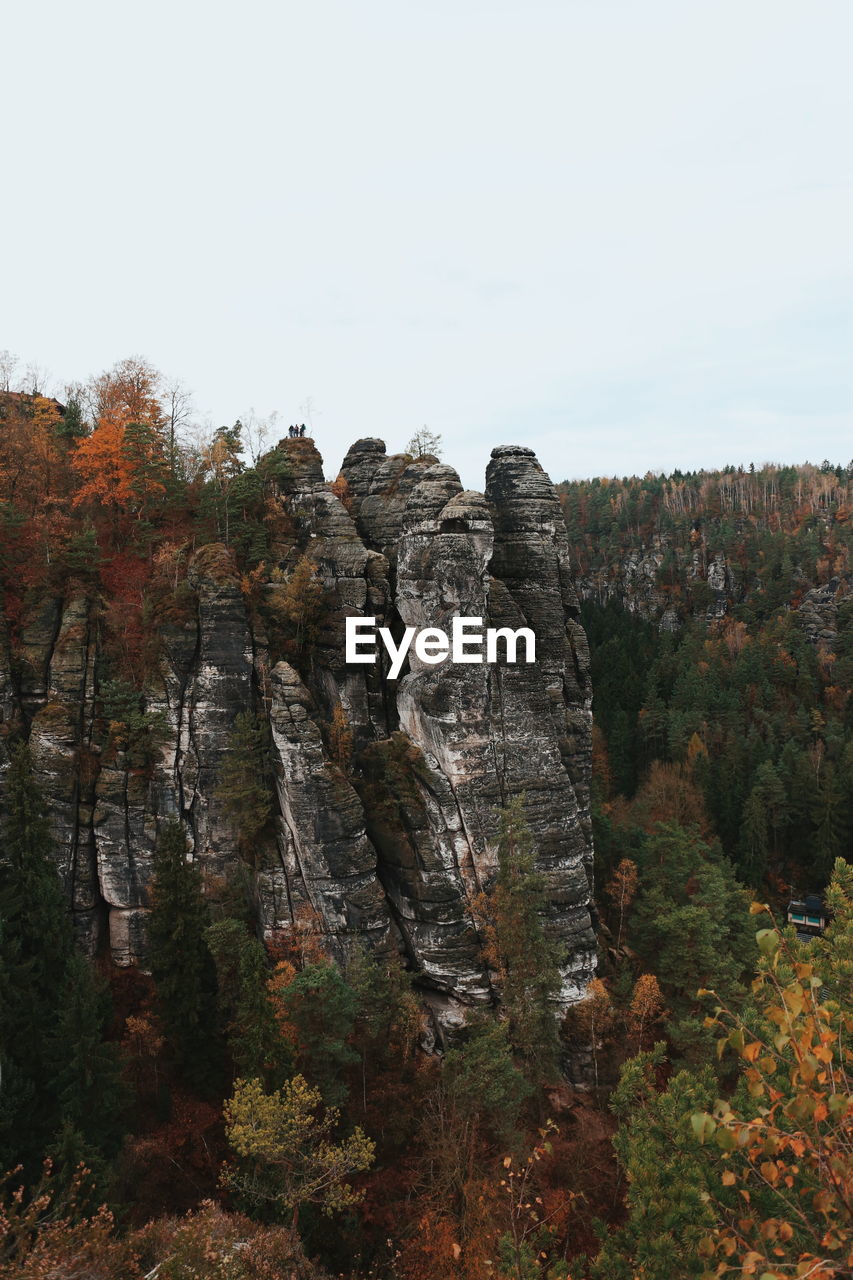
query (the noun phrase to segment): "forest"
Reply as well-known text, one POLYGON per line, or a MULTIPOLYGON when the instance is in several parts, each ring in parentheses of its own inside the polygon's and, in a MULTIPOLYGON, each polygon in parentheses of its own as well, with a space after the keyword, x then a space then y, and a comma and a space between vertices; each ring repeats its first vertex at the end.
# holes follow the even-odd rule
MULTIPOLYGON (((0 921, 0 1276, 5 1280, 332 1280, 668 1280, 672 1277, 832 1278, 853 1275, 853 1092, 848 1049, 853 1023, 853 576, 850 563, 853 466, 795 465, 564 483, 559 488, 590 656, 593 693, 592 800, 597 971, 582 999, 555 1018, 561 959, 545 922, 548 888, 522 804, 511 799, 500 807, 494 876, 473 903, 479 948, 500 996, 439 1047, 429 1032, 421 975, 392 952, 355 946, 339 964, 311 910, 295 910, 293 928, 262 930, 251 892, 271 825, 269 724, 254 714, 235 717, 215 793, 236 834, 232 871, 207 875, 177 820, 157 825, 147 916, 146 964, 119 965, 75 925, 61 875, 33 718, 31 634, 46 600, 82 597, 97 611, 94 737, 69 751, 75 803, 120 761, 127 787, 149 785, 167 726, 146 693, 163 647, 196 608, 188 562, 201 552, 234 575, 254 630, 310 684, 333 621, 318 566, 294 548, 293 520, 279 500, 295 457, 256 422, 194 431, 184 390, 135 357, 55 400, 37 390, 0 390, 0 585, 9 676, 3 702, 0 921), (819 892, 831 918, 824 934, 806 940, 784 922, 789 898, 819 892)), ((339 704, 323 706, 317 747, 357 795, 369 796, 378 772, 408 776, 399 736, 365 747, 339 704)), ((346 507, 346 480, 330 486, 346 507)))

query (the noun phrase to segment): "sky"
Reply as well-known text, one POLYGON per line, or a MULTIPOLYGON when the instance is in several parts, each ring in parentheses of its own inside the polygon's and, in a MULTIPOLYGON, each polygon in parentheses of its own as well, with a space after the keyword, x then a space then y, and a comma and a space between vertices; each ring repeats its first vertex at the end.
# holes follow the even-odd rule
POLYGON ((330 477, 353 439, 380 435, 397 452, 422 425, 437 433, 467 487, 481 488, 491 448, 508 442, 529 444, 554 479, 778 461, 847 462, 853 454, 853 75, 853 6, 846 0, 275 0, 153 0, 133 5, 107 0, 26 0, 3 12, 2 121, 0 345, 47 370, 57 388, 139 354, 192 389, 198 417, 216 424, 277 412, 282 429, 309 416, 330 477))

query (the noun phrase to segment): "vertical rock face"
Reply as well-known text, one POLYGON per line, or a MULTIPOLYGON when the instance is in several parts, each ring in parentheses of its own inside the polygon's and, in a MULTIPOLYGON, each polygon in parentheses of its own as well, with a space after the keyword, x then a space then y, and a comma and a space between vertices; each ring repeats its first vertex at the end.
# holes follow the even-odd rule
POLYGON ((327 484, 312 440, 283 440, 276 454, 287 462, 278 484, 279 531, 272 560, 249 609, 233 555, 221 544, 203 546, 191 559, 184 602, 159 633, 159 657, 141 692, 153 736, 143 764, 106 722, 97 684, 98 612, 89 597, 44 602, 21 627, 15 684, 0 633, 0 717, 31 720, 31 743, 53 823, 59 866, 84 935, 94 948, 100 919, 108 918, 109 940, 116 963, 144 962, 145 929, 158 827, 177 816, 210 884, 232 877, 249 884, 261 928, 267 935, 311 921, 337 959, 359 943, 404 953, 445 1026, 496 998, 478 934, 475 899, 494 881, 500 807, 520 795, 549 894, 545 923, 563 950, 563 1004, 579 998, 593 970, 594 945, 588 908, 592 850, 589 811, 591 708, 587 650, 569 570, 569 549, 556 492, 531 451, 516 445, 493 450, 484 493, 464 491, 455 470, 428 457, 387 456, 381 440, 360 440, 347 452, 338 484, 327 484), (455 617, 481 618, 483 628, 531 629, 535 636, 535 661, 528 662, 523 640, 514 661, 501 640, 496 663, 426 663, 412 649, 396 681, 381 648, 375 665, 346 664, 345 628, 349 617, 372 618, 399 639, 405 628, 452 630, 455 617), (238 714, 252 710, 270 733, 260 774, 267 777, 272 816, 247 868, 235 824, 218 793, 238 714), (308 562, 323 605, 309 646, 281 620, 293 614, 292 575, 308 562))
POLYGON ((202 548, 190 565, 189 580, 198 596, 198 651, 185 701, 184 712, 186 725, 177 772, 180 791, 180 808, 193 833, 195 853, 217 874, 223 874, 235 859, 234 832, 223 813, 223 806, 217 795, 221 766, 228 752, 236 716, 251 709, 254 652, 247 613, 233 559, 224 547, 217 544, 202 548))
POLYGON ((12 672, 12 658, 9 631, 5 615, 0 607, 0 805, 2 805, 5 794, 5 776, 9 761, 9 739, 15 732, 20 720, 20 712, 12 672))
POLYGON ((272 670, 270 715, 274 766, 284 848, 283 887, 288 905, 280 904, 274 924, 286 927, 293 919, 300 904, 307 904, 324 929, 334 952, 341 959, 352 939, 361 937, 379 951, 393 946, 391 918, 378 877, 376 852, 366 834, 364 809, 352 785, 325 751, 311 696, 295 670, 282 660, 272 670))
POLYGON ((253 643, 238 576, 231 554, 218 543, 199 550, 190 564, 188 581, 194 592, 195 618, 183 626, 169 625, 162 634, 160 672, 146 686, 146 710, 164 726, 156 757, 148 769, 133 768, 124 750, 103 761, 98 779, 94 828, 100 889, 109 910, 110 938, 114 961, 125 965, 142 957, 144 950, 144 913, 148 905, 157 832, 162 820, 178 817, 186 824, 189 845, 211 879, 226 876, 239 864, 236 833, 217 794, 222 765, 229 751, 236 716, 253 708, 253 643))
POLYGON ((427 469, 412 493, 400 542, 395 603, 404 623, 419 630, 432 625, 450 633, 454 617, 478 617, 486 627, 530 628, 536 636, 536 661, 510 661, 504 646, 498 664, 424 663, 414 657, 396 695, 402 729, 420 750, 433 777, 431 814, 435 844, 444 847, 466 905, 495 875, 500 806, 521 795, 549 892, 548 926, 565 951, 563 998, 567 1002, 579 997, 592 971, 594 946, 588 912, 589 884, 583 867, 591 854, 588 802, 588 758, 591 724, 588 661, 582 633, 575 620, 577 605, 567 572, 568 550, 555 492, 528 449, 495 450, 486 496, 463 491, 453 470, 438 464, 427 469))
POLYGON ((577 999, 594 969, 594 943, 588 910, 592 849, 589 792, 591 761, 591 695, 588 652, 569 569, 569 548, 557 493, 530 450, 516 446, 495 449, 488 469, 486 495, 464 491, 453 468, 421 459, 385 458, 377 440, 353 445, 343 466, 358 527, 367 543, 382 549, 394 566, 393 608, 404 626, 451 629, 454 616, 481 617, 485 626, 533 629, 537 642, 536 664, 507 664, 505 651, 499 665, 425 664, 412 655, 394 696, 401 730, 396 748, 380 743, 371 760, 373 780, 368 802, 368 825, 379 850, 381 874, 401 928, 422 971, 445 994, 476 1001, 490 996, 470 904, 495 875, 499 808, 520 793, 549 889, 549 927, 565 948, 563 999, 577 999), (376 801, 384 768, 397 809, 391 814, 376 801), (411 747, 408 771, 400 765, 403 742, 411 747))
POLYGON ((550 715, 563 760, 576 793, 579 818, 590 860, 592 852, 590 805, 592 702, 588 644, 579 620, 579 603, 571 576, 568 538, 556 492, 531 450, 517 445, 495 448, 487 471, 486 491, 496 511, 495 552, 492 567, 493 576, 504 584, 515 605, 537 636, 537 661, 547 692, 550 715))
POLYGON ((95 770, 91 734, 94 711, 96 638, 95 605, 85 594, 70 597, 62 606, 55 600, 28 634, 31 666, 23 671, 22 688, 27 688, 29 710, 33 713, 29 738, 36 778, 47 802, 60 877, 70 899, 79 935, 91 946, 97 934, 101 916, 92 825, 95 770), (34 672, 38 672, 38 684, 31 679, 34 672), (37 645, 33 641, 36 636, 42 637, 37 645))

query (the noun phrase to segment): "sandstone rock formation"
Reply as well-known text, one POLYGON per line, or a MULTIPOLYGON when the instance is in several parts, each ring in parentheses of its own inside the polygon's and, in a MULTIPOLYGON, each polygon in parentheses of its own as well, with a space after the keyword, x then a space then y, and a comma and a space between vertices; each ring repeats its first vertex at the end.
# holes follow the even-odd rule
POLYGON ((253 595, 226 546, 204 545, 191 554, 181 606, 159 622, 158 658, 146 675, 141 704, 150 732, 144 758, 104 713, 97 600, 89 594, 43 601, 22 624, 14 663, 0 631, 0 719, 26 725, 55 833, 58 864, 82 935, 94 949, 104 920, 115 963, 144 963, 145 928, 157 831, 165 819, 178 816, 212 893, 226 883, 243 886, 267 935, 311 923, 337 959, 357 944, 404 954, 445 1027, 464 1018, 466 1008, 494 1001, 494 982, 483 958, 474 900, 494 879, 500 807, 520 795, 548 889, 547 927, 563 949, 563 1004, 579 998, 594 969, 594 944, 589 911, 592 847, 590 816, 591 706, 587 649, 571 575, 565 528, 555 490, 529 448, 506 446, 493 450, 484 493, 464 491, 455 470, 428 457, 387 456, 383 442, 371 438, 352 445, 334 486, 323 479, 322 461, 311 440, 284 440, 275 452, 284 460, 276 495, 282 524, 263 580, 253 595), (374 665, 346 665, 344 638, 347 617, 370 617, 399 635, 406 626, 451 628, 455 616, 481 617, 484 626, 533 629, 537 661, 509 663, 502 648, 497 664, 425 664, 412 652, 397 681, 389 680, 385 655, 374 665), (238 714, 252 712, 269 735, 263 763, 272 816, 248 857, 219 790, 238 714), (323 600, 310 646, 287 628, 295 608, 291 584, 306 564, 323 600))

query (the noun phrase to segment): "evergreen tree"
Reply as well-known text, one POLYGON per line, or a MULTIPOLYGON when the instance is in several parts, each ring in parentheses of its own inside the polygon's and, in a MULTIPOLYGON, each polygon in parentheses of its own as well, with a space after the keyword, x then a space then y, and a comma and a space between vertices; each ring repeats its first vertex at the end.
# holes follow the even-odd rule
POLYGON ((111 1001, 108 987, 82 955, 75 951, 70 958, 61 995, 61 1009, 53 1048, 57 1063, 55 1087, 61 1110, 63 1126, 78 1134, 88 1150, 107 1160, 116 1154, 122 1137, 122 1114, 127 1102, 127 1094, 121 1079, 121 1066, 115 1046, 104 1039, 111 1016, 111 1001))
POLYGON ((547 901, 544 878, 535 866, 532 836, 524 821, 522 799, 517 797, 501 812, 501 834, 498 849, 499 869, 490 905, 493 916, 493 943, 500 976, 503 1003, 509 1023, 510 1040, 534 1083, 544 1082, 556 1072, 559 1041, 554 999, 561 988, 558 950, 545 931, 544 916, 547 901))
POLYGON ((505 1023, 496 1022, 491 1016, 471 1019, 464 1044, 447 1052, 442 1065, 442 1086, 459 1119, 473 1120, 476 1116, 502 1143, 511 1143, 515 1139, 520 1110, 532 1091, 513 1061, 505 1023))
POLYGON ((824 936, 814 939, 808 948, 815 951, 815 966, 840 1006, 845 1009, 853 1008, 853 864, 839 857, 835 863, 832 877, 826 891, 826 905, 831 914, 830 922, 824 936))
POLYGON ((237 714, 229 743, 229 749, 220 771, 220 778, 216 793, 226 812, 237 828, 241 853, 248 861, 252 861, 257 842, 272 813, 272 800, 265 767, 265 755, 268 748, 269 729, 265 722, 260 722, 252 712, 237 714))
POLYGON ((834 763, 830 760, 822 767, 820 780, 813 806, 815 870, 821 882, 825 882, 842 850, 845 824, 842 807, 843 791, 837 780, 834 763))
POLYGON ((54 1039, 60 1021, 65 980, 73 945, 70 916, 49 851, 51 843, 43 799, 33 779, 29 748, 21 744, 13 750, 6 780, 5 858, 0 868, 0 1171, 22 1162, 27 1176, 35 1173, 61 1118, 55 1083, 54 1039))
POLYGON ((347 1069, 359 1060, 359 1055, 346 1043, 354 1027, 356 1015, 356 996, 335 965, 328 963, 307 965, 281 993, 279 999, 287 1018, 297 1030, 301 1067, 308 1081, 319 1088, 327 1105, 340 1105, 345 1101, 348 1091, 345 1075, 347 1069))
POLYGON ((712 1105, 717 1084, 709 1067, 698 1073, 683 1071, 674 1076, 665 1092, 659 1092, 655 1081, 664 1059, 664 1045, 657 1045, 653 1051, 640 1054, 626 1063, 610 1106, 622 1122, 613 1144, 626 1177, 628 1217, 623 1225, 609 1231, 592 1271, 594 1280, 665 1280, 697 1278, 706 1273, 706 1264, 699 1251, 699 1244, 714 1220, 706 1205, 709 1176, 702 1150, 697 1146, 688 1121, 693 1111, 712 1105))
POLYGON ((206 936, 216 967, 219 995, 219 1007, 227 1028, 228 1049, 237 1076, 262 1080, 267 1087, 277 1088, 290 1073, 292 1062, 289 1048, 280 1033, 268 987, 270 975, 264 946, 239 920, 229 919, 210 925, 206 936))
POLYGON ((767 804, 760 788, 756 785, 750 794, 743 809, 741 842, 738 863, 741 872, 752 886, 759 886, 765 873, 769 848, 769 836, 770 816, 767 804))
POLYGON ((630 940, 646 968, 657 976, 672 1016, 666 1027, 671 1040, 685 1053, 695 1051, 703 1058, 705 1051, 697 989, 710 986, 726 997, 743 994, 742 979, 754 961, 755 945, 747 895, 735 878, 730 864, 721 856, 718 846, 708 845, 695 832, 671 823, 658 824, 640 851, 640 888, 633 913, 630 940))
POLYGON ((158 1009, 180 1073, 192 1087, 204 1090, 214 1087, 219 1076, 221 1059, 216 1006, 216 973, 205 935, 209 922, 208 909, 203 897, 200 870, 187 859, 188 848, 183 827, 174 819, 163 825, 156 847, 149 924, 149 959, 157 991, 158 1009))
POLYGON ((346 967, 346 980, 355 997, 355 1023, 352 1038, 364 1057, 369 1057, 371 1066, 387 1065, 391 1059, 408 1056, 421 1030, 421 1005, 412 990, 411 976, 398 959, 382 960, 360 945, 353 950, 346 967))
POLYGON ((66 406, 64 415, 58 419, 55 429, 55 433, 59 438, 74 442, 88 435, 89 429, 84 419, 81 403, 77 396, 71 396, 66 406))

